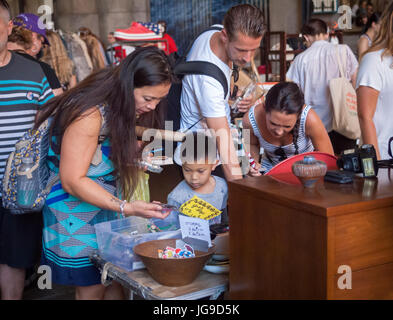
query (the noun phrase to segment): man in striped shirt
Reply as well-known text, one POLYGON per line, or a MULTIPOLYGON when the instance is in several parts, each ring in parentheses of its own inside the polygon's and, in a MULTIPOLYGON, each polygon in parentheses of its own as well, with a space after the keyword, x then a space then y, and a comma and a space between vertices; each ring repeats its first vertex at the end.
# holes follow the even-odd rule
MULTIPOLYGON (((7 50, 7 41, 12 29, 8 3, 4 0, 0 0, 0 187, 8 156, 14 149, 15 144, 22 135, 33 126, 36 112, 49 100, 53 97, 53 93, 39 64, 35 63, 7 50)), ((0 203, 0 283, 1 299, 22 299, 26 269, 34 267, 39 260, 42 229, 42 213, 28 214, 18 216, 10 214, 8 210, 4 209, 0 203)))

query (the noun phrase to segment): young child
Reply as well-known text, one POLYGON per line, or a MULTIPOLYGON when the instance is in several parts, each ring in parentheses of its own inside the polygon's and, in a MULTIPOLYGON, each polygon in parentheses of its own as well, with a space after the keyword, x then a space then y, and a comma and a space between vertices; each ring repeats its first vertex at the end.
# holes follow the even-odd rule
POLYGON ((221 214, 209 220, 210 225, 218 224, 225 221, 221 218, 226 215, 226 210, 228 194, 228 188, 225 180, 219 177, 210 175, 217 166, 218 162, 216 149, 215 138, 207 136, 203 132, 197 131, 187 135, 186 141, 182 145, 181 152, 181 157, 184 180, 177 185, 168 196, 167 200, 168 204, 173 205, 179 208, 186 202, 196 196, 222 212, 221 214))

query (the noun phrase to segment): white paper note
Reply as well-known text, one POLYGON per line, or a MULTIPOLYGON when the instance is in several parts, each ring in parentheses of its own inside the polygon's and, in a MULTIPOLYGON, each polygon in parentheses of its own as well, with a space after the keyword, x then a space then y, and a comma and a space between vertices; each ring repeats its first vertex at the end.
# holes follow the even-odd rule
POLYGON ((180 225, 183 239, 187 238, 191 238, 201 240, 207 242, 209 247, 212 247, 211 240, 209 224, 209 221, 197 218, 194 218, 182 215, 179 216, 180 225))

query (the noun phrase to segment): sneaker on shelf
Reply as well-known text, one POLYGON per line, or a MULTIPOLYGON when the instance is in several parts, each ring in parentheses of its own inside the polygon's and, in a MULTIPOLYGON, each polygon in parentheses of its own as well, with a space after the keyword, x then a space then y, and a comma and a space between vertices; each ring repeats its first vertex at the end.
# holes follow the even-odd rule
POLYGON ((139 23, 145 27, 152 31, 158 35, 160 34, 160 28, 158 24, 151 22, 144 22, 138 21, 138 23, 139 23))
POLYGON ((139 23, 134 21, 128 29, 117 29, 114 35, 116 39, 121 40, 151 40, 160 38, 156 33, 145 27, 139 23))

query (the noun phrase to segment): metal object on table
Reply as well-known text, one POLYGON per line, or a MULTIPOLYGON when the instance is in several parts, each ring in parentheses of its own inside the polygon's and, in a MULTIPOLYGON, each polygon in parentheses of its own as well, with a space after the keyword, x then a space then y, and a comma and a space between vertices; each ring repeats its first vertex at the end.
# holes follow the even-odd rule
POLYGON ((228 290, 228 275, 222 274, 213 274, 203 270, 195 281, 188 285, 180 287, 167 287, 160 284, 153 280, 146 269, 138 270, 132 272, 128 272, 106 261, 99 256, 98 252, 94 252, 90 257, 90 261, 101 271, 105 271, 102 277, 103 283, 107 284, 111 281, 117 281, 123 286, 131 291, 130 300, 135 294, 147 300, 195 300, 207 297, 211 300, 216 300, 222 294, 228 290))

